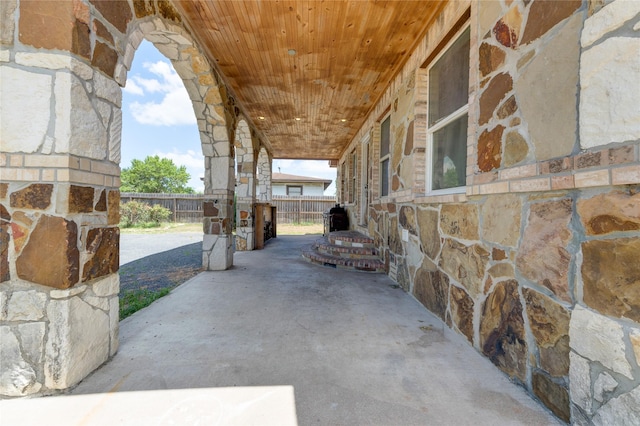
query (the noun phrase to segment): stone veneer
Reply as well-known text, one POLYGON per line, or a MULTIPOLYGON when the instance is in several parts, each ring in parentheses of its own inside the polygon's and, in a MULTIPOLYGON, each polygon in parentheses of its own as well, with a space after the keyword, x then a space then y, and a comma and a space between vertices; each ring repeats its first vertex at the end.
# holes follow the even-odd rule
POLYGON ((254 139, 245 120, 240 120, 237 127, 235 141, 236 174, 237 178, 236 185, 236 230, 235 247, 237 251, 248 251, 253 250, 255 246, 254 211, 256 184, 256 164, 255 159, 257 150, 254 146, 254 139))
POLYGON ((615 1, 599 2, 518 0, 470 3, 471 57, 467 186, 465 194, 425 195, 427 69, 425 64, 448 31, 465 15, 464 4, 449 4, 388 89, 339 162, 339 168, 350 161, 349 154, 370 133, 369 156, 372 160, 368 185, 373 196, 367 228, 359 228, 374 239, 387 264, 390 277, 530 393, 562 420, 583 424, 635 424, 640 416, 640 266, 640 121, 635 94, 639 92, 640 7, 635 2, 615 1), (390 196, 378 196, 379 119, 389 107, 391 115, 390 196))
MULTIPOLYGON (((145 0, 121 1, 28 1, 4 0, 0 9, 0 85, 4 102, 0 111, 2 125, 0 210, 0 398, 52 393, 75 385, 117 351, 119 314, 119 204, 120 198, 121 90, 136 49, 145 37, 171 60, 191 97, 200 132, 205 165, 203 265, 208 270, 224 270, 233 264, 232 228, 234 177, 232 134, 242 110, 197 45, 170 2, 145 0)), ((252 125, 244 120, 245 134, 252 125)))
POLYGON ((258 178, 257 187, 257 199, 261 202, 270 202, 272 199, 272 188, 271 184, 272 166, 272 160, 270 155, 265 148, 261 148, 257 160, 257 180, 258 178))

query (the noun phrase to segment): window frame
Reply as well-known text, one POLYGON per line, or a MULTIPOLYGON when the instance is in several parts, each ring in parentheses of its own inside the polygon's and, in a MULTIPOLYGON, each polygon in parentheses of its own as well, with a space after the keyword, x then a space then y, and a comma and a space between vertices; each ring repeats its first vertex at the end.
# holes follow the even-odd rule
MULTIPOLYGON (((456 187, 440 189, 432 189, 433 183, 433 159, 434 155, 433 138, 434 134, 445 127, 466 114, 468 115, 470 98, 467 92, 467 103, 443 118, 430 127, 429 124, 429 112, 427 114, 426 150, 427 158, 426 165, 425 188, 427 196, 433 195, 435 196, 439 195, 458 194, 466 192, 466 177, 464 185, 456 187)), ((439 61, 470 27, 470 23, 467 22, 460 28, 456 32, 442 49, 433 59, 426 68, 427 78, 430 79, 430 74, 431 70, 439 61)), ((429 99, 429 85, 427 85, 427 112, 430 108, 429 99)), ((468 141, 468 129, 469 124, 467 124, 467 137, 465 147, 465 152, 467 151, 468 141)), ((467 164, 465 160, 465 177, 467 164)), ((469 69, 469 78, 471 72, 469 69)))
POLYGON ((287 196, 303 196, 303 185, 286 185, 286 192, 287 196), (298 195, 294 195, 290 194, 290 188, 300 188, 300 194, 298 195))
POLYGON ((356 204, 357 180, 357 154, 355 148, 350 154, 350 178, 349 187, 350 185, 349 192, 349 204, 356 204))
POLYGON ((379 197, 388 197, 390 194, 390 173, 391 147, 391 113, 389 112, 381 119, 379 123, 380 131, 380 140, 379 144, 380 148, 379 153, 379 197), (388 120, 389 122, 388 151, 383 157, 382 152, 382 144, 383 136, 382 132, 383 124, 388 120), (383 178, 384 174, 382 164, 386 161, 387 163, 387 182, 386 189, 387 187, 387 192, 383 194, 383 178))

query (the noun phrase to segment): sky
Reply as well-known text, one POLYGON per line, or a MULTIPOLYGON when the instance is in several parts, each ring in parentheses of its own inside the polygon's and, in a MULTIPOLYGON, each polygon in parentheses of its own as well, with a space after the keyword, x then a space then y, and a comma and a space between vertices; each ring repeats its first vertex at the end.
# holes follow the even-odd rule
MULTIPOLYGON (((150 43, 144 40, 136 51, 132 67, 127 77, 127 83, 123 91, 123 119, 121 161, 121 168, 130 167, 133 159, 143 160, 146 156, 153 155, 171 159, 178 166, 184 165, 191 176, 188 185, 200 193, 205 189, 200 177, 204 176, 204 163, 196 121, 190 100, 182 82, 169 61, 150 43)), ((331 179, 333 183, 325 190, 325 195, 335 195, 336 169, 328 167, 328 161, 285 160, 273 160, 272 170, 276 172, 327 179, 331 179)))

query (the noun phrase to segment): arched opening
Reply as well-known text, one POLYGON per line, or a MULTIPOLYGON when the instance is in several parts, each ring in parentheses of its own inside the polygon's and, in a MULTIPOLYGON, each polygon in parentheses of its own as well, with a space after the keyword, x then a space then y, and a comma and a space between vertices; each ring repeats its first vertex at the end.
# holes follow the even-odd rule
POLYGON ((169 60, 148 41, 143 40, 136 51, 123 92, 122 106, 121 179, 120 260, 120 319, 125 318, 194 276, 201 270, 203 230, 200 208, 204 189, 204 158, 202 154, 199 131, 189 96, 180 77, 169 60), (154 226, 163 228, 145 229, 154 226), (155 225, 157 221, 167 222, 155 225))
POLYGON ((189 97, 198 128, 201 148, 204 157, 203 200, 202 206, 204 218, 203 222, 202 267, 207 270, 225 270, 233 264, 232 232, 234 175, 233 153, 230 142, 230 134, 227 124, 230 119, 227 102, 217 85, 218 78, 205 57, 182 28, 160 19, 140 21, 136 30, 130 32, 122 65, 129 71, 136 50, 144 38, 150 41, 171 63, 183 83, 189 97))

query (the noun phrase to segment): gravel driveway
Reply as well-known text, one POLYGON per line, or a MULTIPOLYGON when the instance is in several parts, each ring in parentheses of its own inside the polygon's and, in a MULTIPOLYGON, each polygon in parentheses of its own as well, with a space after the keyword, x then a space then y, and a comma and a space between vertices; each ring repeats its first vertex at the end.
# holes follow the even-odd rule
POLYGON ((201 243, 203 238, 203 234, 196 232, 185 232, 181 233, 145 234, 120 234, 120 265, 122 266, 128 263, 148 256, 157 254, 183 246, 195 243, 201 243))
POLYGON ((175 287, 196 275, 201 270, 202 262, 202 233, 190 232, 186 233, 146 234, 122 234, 120 241, 120 296, 122 297, 127 290, 144 289, 156 290, 167 287, 175 287))

